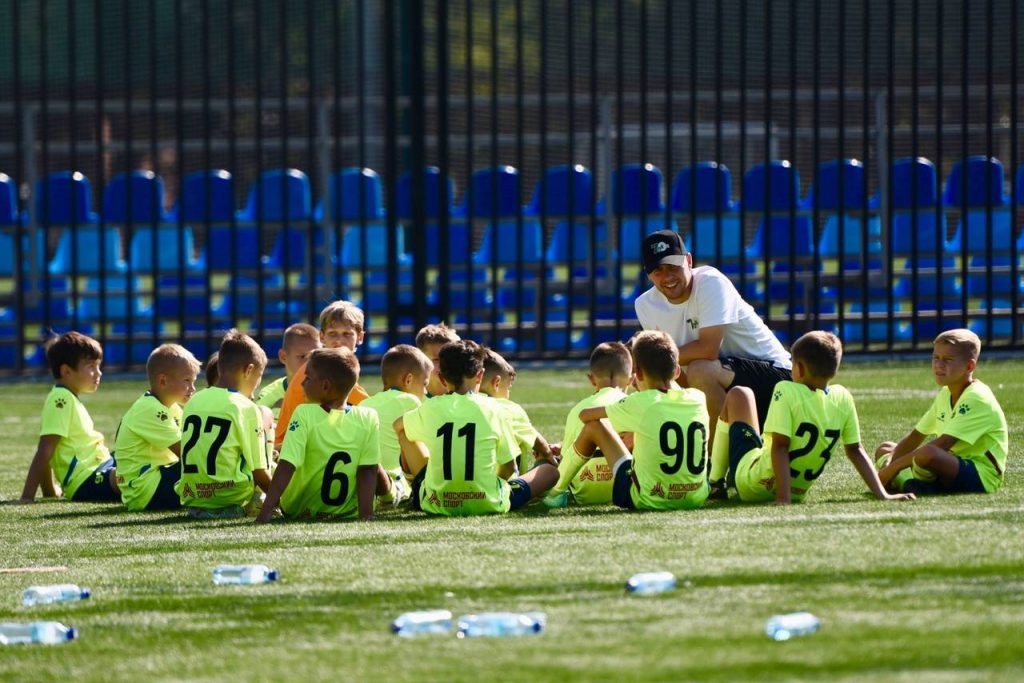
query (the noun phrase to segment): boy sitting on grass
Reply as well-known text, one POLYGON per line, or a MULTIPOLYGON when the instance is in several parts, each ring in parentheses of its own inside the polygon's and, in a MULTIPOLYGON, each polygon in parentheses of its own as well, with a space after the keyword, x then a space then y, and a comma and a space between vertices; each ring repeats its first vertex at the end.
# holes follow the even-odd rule
POLYGON ((557 479, 557 470, 552 464, 542 463, 520 477, 509 480, 514 474, 516 447, 515 439, 499 405, 492 399, 479 393, 485 354, 484 348, 472 341, 459 341, 445 344, 439 351, 440 380, 451 393, 434 397, 396 421, 394 426, 402 446, 403 467, 413 478, 412 504, 431 514, 455 516, 502 513, 523 507, 533 499, 542 496, 557 479))
POLYGON ((884 442, 876 452, 876 460, 881 469, 879 476, 883 484, 892 489, 923 495, 962 493, 993 493, 1001 487, 1004 478, 1008 445, 1007 423, 1001 406, 989 387, 973 376, 980 355, 981 343, 977 335, 966 329, 954 329, 942 333, 935 339, 932 360, 932 371, 941 389, 928 410, 913 429, 897 443, 884 442))
POLYGON ((277 505, 288 518, 350 518, 358 515, 361 520, 373 519, 375 492, 388 493, 392 485, 391 479, 380 465, 380 421, 375 411, 359 406, 349 406, 346 399, 359 379, 359 363, 353 352, 345 348, 326 348, 312 351, 306 366, 303 388, 309 402, 298 406, 292 415, 278 465, 257 522, 269 522, 277 505))
POLYGON ((440 379, 439 372, 440 368, 439 359, 439 352, 441 347, 448 343, 461 340, 456 331, 445 324, 441 323, 426 325, 418 331, 415 340, 415 345, 431 360, 433 369, 426 390, 427 398, 448 393, 448 388, 440 379))
MULTIPOLYGON (((319 322, 320 327, 319 338, 325 348, 346 348, 354 352, 364 339, 364 312, 350 301, 338 300, 327 305, 320 313, 319 322)), ((305 365, 301 365, 290 382, 277 417, 278 422, 275 430, 274 447, 280 449, 293 412, 298 405, 307 402, 302 386, 305 373, 305 365)), ((356 405, 368 397, 368 393, 357 383, 348 398, 349 405, 356 405)))
POLYGON ((278 353, 278 359, 284 367, 286 375, 266 385, 260 390, 256 399, 257 404, 269 408, 275 419, 278 417, 288 386, 299 369, 307 360, 310 353, 321 346, 319 334, 315 327, 306 323, 295 323, 284 330, 282 346, 278 353))
POLYGON ((559 481, 553 492, 562 492, 599 448, 613 473, 612 502, 621 508, 650 510, 693 509, 703 505, 708 495, 706 444, 708 416, 703 392, 690 388, 680 389, 673 383, 679 374, 678 347, 665 332, 649 330, 638 333, 632 344, 633 363, 638 391, 616 403, 586 408, 578 414, 584 426, 571 448, 563 445, 562 454, 566 469, 559 469, 559 481), (631 455, 618 432, 631 432, 634 436, 634 449, 631 455))
POLYGON ((797 339, 791 347, 793 381, 781 381, 775 386, 764 426, 764 437, 759 436, 758 414, 753 392, 747 387, 735 387, 728 392, 721 416, 729 429, 717 429, 712 458, 728 457, 730 480, 734 481, 740 500, 747 502, 773 502, 783 505, 802 501, 815 481, 820 477, 836 449, 841 447, 873 494, 880 500, 913 500, 913 495, 891 495, 885 491, 872 463, 861 445, 858 417, 853 398, 843 386, 830 383, 838 371, 842 354, 842 343, 833 333, 813 330, 797 339))
POLYGON ((514 368, 498 353, 488 348, 484 361, 484 373, 481 383, 481 392, 495 400, 501 408, 505 418, 508 422, 518 445, 517 466, 518 472, 528 472, 537 460, 551 461, 552 457, 552 449, 544 438, 533 426, 527 413, 521 406, 510 399, 510 391, 516 375, 514 368))
POLYGON ((115 436, 115 449, 118 461, 118 481, 123 505, 130 511, 179 509, 181 502, 174 488, 181 476, 180 458, 183 411, 182 407, 195 392, 195 382, 201 365, 188 350, 178 344, 163 344, 149 355, 146 366, 150 389, 135 401, 121 420, 115 436))
POLYGON ((374 410, 379 415, 381 427, 380 436, 381 465, 394 481, 394 488, 399 500, 408 498, 408 483, 401 466, 401 447, 393 425, 398 418, 420 406, 425 396, 425 391, 432 369, 432 363, 423 352, 413 346, 402 344, 393 347, 386 352, 381 361, 381 375, 383 390, 363 401, 359 406, 374 410))
MULTIPOLYGON (((632 359, 629 348, 621 342, 605 342, 594 348, 590 358, 590 369, 587 375, 594 392, 577 403, 570 411, 566 418, 562 446, 568 449, 576 440, 584 426, 579 416, 583 410, 593 407, 605 407, 618 403, 627 398, 626 390, 633 380, 632 359)), ((596 505, 612 503, 612 470, 603 458, 590 458, 569 482, 567 491, 546 497, 543 502, 550 507, 563 507, 568 504, 570 495, 575 503, 581 505, 596 505)), ((559 465, 560 474, 570 466, 569 461, 563 460, 559 465)))
POLYGON ((79 394, 96 392, 102 376, 100 368, 104 356, 100 344, 91 337, 72 331, 50 340, 46 349, 46 358, 52 374, 57 381, 46 398, 42 412, 39 442, 27 475, 19 503, 25 504, 34 502, 36 492, 41 486, 44 497, 61 497, 78 502, 116 502, 121 499, 116 482, 115 462, 105 444, 103 435, 95 429, 91 416, 79 398, 79 394))
POLYGON ((250 397, 259 385, 267 361, 265 353, 253 339, 237 330, 229 330, 222 340, 218 354, 218 378, 216 386, 196 393, 187 403, 183 412, 181 468, 181 477, 175 489, 190 516, 201 519, 242 517, 251 509, 250 504, 258 487, 265 492, 269 487, 270 479, 263 413, 250 397))

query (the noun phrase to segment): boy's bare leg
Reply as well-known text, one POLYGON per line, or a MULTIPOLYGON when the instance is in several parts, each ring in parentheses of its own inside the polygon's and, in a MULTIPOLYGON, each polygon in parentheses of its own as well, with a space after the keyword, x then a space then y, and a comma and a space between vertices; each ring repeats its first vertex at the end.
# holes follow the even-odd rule
POLYGON ((947 486, 952 485, 959 473, 960 461, 958 457, 936 446, 927 444, 920 447, 912 453, 913 464, 935 474, 940 484, 947 486))
POLYGON ((532 495, 532 499, 536 499, 544 496, 557 482, 559 478, 559 470, 551 464, 542 462, 525 473, 520 478, 529 485, 532 495))
POLYGON ((581 456, 590 457, 594 455, 595 449, 599 449, 607 461, 610 467, 614 468, 615 463, 624 458, 630 456, 630 452, 626 447, 618 433, 613 429, 606 417, 586 424, 575 442, 574 447, 581 456))

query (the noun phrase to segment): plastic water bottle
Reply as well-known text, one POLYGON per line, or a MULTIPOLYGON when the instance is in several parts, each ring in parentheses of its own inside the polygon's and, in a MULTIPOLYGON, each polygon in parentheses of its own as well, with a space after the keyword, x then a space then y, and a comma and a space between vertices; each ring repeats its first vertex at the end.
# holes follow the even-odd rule
POLYGON ((457 637, 461 638, 472 637, 489 637, 531 635, 542 632, 546 622, 546 614, 537 612, 527 613, 497 612, 485 612, 460 616, 457 623, 457 637))
POLYGON ((39 621, 30 623, 0 623, 0 645, 7 645, 29 643, 35 643, 51 645, 66 642, 77 638, 78 634, 76 629, 54 621, 39 621))
POLYGON ((626 581, 626 590, 629 592, 642 595, 659 593, 673 590, 676 586, 676 578, 672 573, 665 571, 649 572, 635 574, 626 581))
POLYGON ((793 613, 773 616, 767 622, 765 628, 766 635, 777 641, 785 641, 793 637, 814 634, 820 627, 820 620, 813 614, 806 612, 793 613))
POLYGON ((392 631, 399 636, 408 637, 423 634, 445 634, 450 633, 452 626, 452 614, 449 610, 436 609, 432 610, 412 611, 401 614, 391 624, 392 631))
POLYGON ((226 564, 216 567, 213 571, 213 582, 217 585, 240 584, 244 585, 266 583, 278 580, 280 574, 275 570, 271 569, 265 565, 259 564, 233 565, 226 564))
POLYGON ((38 586, 28 587, 23 594, 23 605, 28 606, 40 605, 88 599, 92 592, 88 589, 83 589, 74 584, 55 584, 57 585, 38 586))

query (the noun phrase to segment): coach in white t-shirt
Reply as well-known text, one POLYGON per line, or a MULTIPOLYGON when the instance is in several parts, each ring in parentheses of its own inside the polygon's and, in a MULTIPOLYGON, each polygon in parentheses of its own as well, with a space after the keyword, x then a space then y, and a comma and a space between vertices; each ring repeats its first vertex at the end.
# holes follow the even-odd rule
POLYGON ((635 308, 641 326, 646 330, 661 330, 667 332, 679 347, 679 361, 686 375, 679 380, 705 392, 712 430, 707 443, 712 443, 714 427, 728 389, 734 386, 748 386, 755 394, 760 421, 763 426, 775 384, 779 381, 791 379, 791 356, 726 276, 711 266, 692 267, 692 258, 678 233, 662 229, 647 236, 642 249, 644 268, 654 286, 636 299, 635 308))

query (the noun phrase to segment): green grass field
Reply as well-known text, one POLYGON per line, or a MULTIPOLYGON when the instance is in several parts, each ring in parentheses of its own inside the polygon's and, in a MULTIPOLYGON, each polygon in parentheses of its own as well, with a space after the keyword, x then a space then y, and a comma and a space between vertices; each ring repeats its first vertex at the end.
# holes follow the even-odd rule
MULTIPOLYGON (((59 647, 0 648, 0 680, 333 680, 337 681, 538 680, 875 680, 1021 681, 1024 677, 1024 480, 1016 456, 1024 431, 1024 362, 983 361, 978 376, 994 387, 1010 423, 1011 453, 1007 480, 1000 493, 890 504, 874 501, 847 460, 835 458, 802 505, 786 508, 721 503, 693 513, 628 513, 609 508, 547 510, 539 506, 503 517, 441 520, 403 512, 386 512, 374 523, 282 523, 256 528, 250 521, 194 522, 174 513, 129 514, 108 506, 56 502, 0 507, 0 568, 66 564, 67 571, 49 574, 0 574, 0 620, 57 619, 80 628, 81 640, 59 647), (482 610, 540 610, 547 613, 548 629, 540 636, 517 639, 398 638, 389 633, 389 620, 406 610, 435 607, 459 613, 482 610), (282 571, 280 583, 255 587, 214 587, 209 571, 219 562, 264 562, 282 571), (21 590, 34 583, 76 582, 95 591, 90 601, 30 609, 19 606, 21 590), (824 621, 818 634, 778 644, 765 638, 762 625, 772 613, 811 610, 824 621), (672 570, 682 583, 675 592, 644 598, 625 595, 622 583, 632 572, 672 570)), ((926 361, 896 364, 874 362, 845 365, 839 378, 856 396, 867 448, 907 431, 936 391, 926 361)), ((0 494, 5 501, 18 497, 37 437, 39 409, 48 384, 0 384, 3 395, 0 494)), ((587 392, 582 370, 522 370, 513 392, 549 440, 560 441, 565 412, 587 392)), ((118 419, 144 386, 138 382, 105 380, 98 393, 85 399, 98 427, 111 439, 118 419)))

